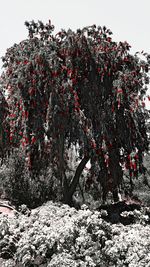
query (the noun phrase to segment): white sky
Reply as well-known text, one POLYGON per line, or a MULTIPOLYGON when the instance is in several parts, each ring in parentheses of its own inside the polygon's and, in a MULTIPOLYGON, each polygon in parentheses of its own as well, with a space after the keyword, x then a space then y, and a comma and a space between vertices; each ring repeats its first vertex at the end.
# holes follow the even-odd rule
MULTIPOLYGON (((63 28, 66 29, 70 28, 74 30, 86 26, 96 24, 96 25, 105 26, 113 31, 113 39, 116 41, 127 41, 132 46, 131 53, 144 50, 146 52, 150 53, 150 0, 109 0, 1 0, 0 11, 0 57, 5 54, 6 49, 14 44, 19 42, 27 38, 27 31, 24 25, 25 20, 31 21, 32 19, 46 22, 50 19, 55 26, 56 32, 63 28)), ((0 74, 2 64, 0 60, 0 74)))

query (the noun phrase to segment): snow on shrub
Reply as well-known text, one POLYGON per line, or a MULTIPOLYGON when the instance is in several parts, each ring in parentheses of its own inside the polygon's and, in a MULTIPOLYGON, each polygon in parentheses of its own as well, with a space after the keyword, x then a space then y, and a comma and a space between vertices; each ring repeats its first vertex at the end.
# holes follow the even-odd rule
POLYGON ((1 264, 2 267, 38 266, 45 267, 83 267, 126 266, 133 267, 149 266, 150 258, 150 241, 149 232, 150 228, 142 212, 135 212, 138 219, 137 223, 132 225, 124 226, 121 224, 112 225, 101 218, 101 212, 89 210, 87 206, 83 205, 81 210, 77 210, 66 205, 49 201, 42 206, 28 212, 23 205, 20 215, 16 214, 14 218, 1 214, 0 217, 0 260, 3 260, 1 264))

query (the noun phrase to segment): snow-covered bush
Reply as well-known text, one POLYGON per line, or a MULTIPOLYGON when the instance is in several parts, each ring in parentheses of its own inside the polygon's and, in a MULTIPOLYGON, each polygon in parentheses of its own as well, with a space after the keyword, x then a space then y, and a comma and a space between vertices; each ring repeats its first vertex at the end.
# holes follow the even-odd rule
MULTIPOLYGON (((122 224, 112 225, 101 218, 101 212, 103 216, 105 211, 100 212, 89 210, 87 206, 83 205, 81 210, 77 210, 66 205, 49 201, 45 204, 24 214, 16 215, 12 218, 0 214, 0 260, 3 260, 1 267, 17 267, 36 266, 47 267, 83 267, 126 266, 133 267, 149 266, 150 258, 150 239, 149 234, 150 228, 144 214, 144 210, 140 212, 135 211, 134 215, 137 221, 135 224, 124 226, 122 224)), ((25 213, 25 207, 22 207, 22 211, 25 213)))
MULTIPOLYGON (((70 208, 66 204, 61 207, 51 202, 49 202, 42 207, 32 210, 30 216, 27 216, 22 214, 14 219, 1 215, 0 227, 3 234, 1 237, 2 244, 5 236, 5 250, 9 253, 9 245, 13 239, 13 251, 9 255, 8 258, 13 258, 14 262, 14 266, 21 263, 24 266, 40 266, 40 264, 48 264, 48 266, 96 266, 97 259, 97 255, 100 254, 100 250, 104 241, 111 237, 111 229, 109 225, 101 219, 100 213, 91 211, 84 205, 83 209, 77 212, 74 208, 70 208)), ((1 257, 4 258, 3 253, 0 253, 1 257)))

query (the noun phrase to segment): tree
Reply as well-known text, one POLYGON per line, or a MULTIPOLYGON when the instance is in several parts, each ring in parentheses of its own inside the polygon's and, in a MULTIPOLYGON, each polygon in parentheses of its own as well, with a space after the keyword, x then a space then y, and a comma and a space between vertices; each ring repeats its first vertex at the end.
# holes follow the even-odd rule
POLYGON ((143 153, 148 150, 148 143, 145 122, 145 109, 143 100, 149 81, 148 76, 150 56, 144 52, 145 60, 140 60, 137 52, 134 56, 129 53, 130 47, 127 42, 114 42, 111 37, 112 32, 105 27, 90 26, 74 32, 70 29, 68 31, 62 30, 55 35, 53 33, 54 27, 50 21, 45 26, 41 21, 37 22, 25 22, 29 33, 29 38, 8 49, 3 60, 5 70, 1 78, 1 86, 7 93, 7 101, 9 108, 9 113, 7 117, 10 127, 9 141, 12 148, 21 146, 27 156, 27 163, 32 175, 38 175, 39 171, 50 164, 56 176, 60 181, 63 193, 63 201, 70 204, 83 170, 89 160, 91 161, 90 177, 87 181, 88 184, 92 183, 95 176, 103 188, 103 199, 104 201, 109 190, 113 192, 114 200, 118 200, 118 189, 122 182, 124 169, 128 171, 131 179, 143 170, 143 153), (73 145, 78 147, 80 161, 74 176, 69 179, 66 175, 66 171, 68 164, 68 149, 73 145))

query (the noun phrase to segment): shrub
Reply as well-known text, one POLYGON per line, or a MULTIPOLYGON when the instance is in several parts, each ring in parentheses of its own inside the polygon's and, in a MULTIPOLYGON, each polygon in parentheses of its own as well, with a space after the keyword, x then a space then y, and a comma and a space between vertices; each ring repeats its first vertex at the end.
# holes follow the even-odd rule
POLYGON ((59 200, 60 196, 58 180, 52 174, 50 166, 45 172, 43 171, 37 176, 35 176, 29 172, 25 165, 25 158, 23 152, 21 155, 20 150, 15 150, 13 153, 1 167, 0 172, 1 194, 4 197, 8 199, 17 206, 22 204, 26 204, 29 208, 33 208, 38 206, 48 200, 52 199, 59 200))
POLYGON ((88 210, 87 206, 83 205, 81 210, 78 211, 60 203, 48 202, 42 206, 32 210, 28 215, 21 214, 14 217, 14 219, 0 214, 0 256, 3 261, 2 267, 22 267, 28 266, 69 267, 91 267, 118 266, 122 267, 126 266, 133 267, 149 266, 149 251, 150 247, 149 226, 147 223, 147 218, 143 211, 133 213, 137 219, 136 224, 127 226, 119 224, 113 226, 102 219, 100 212, 88 210))

